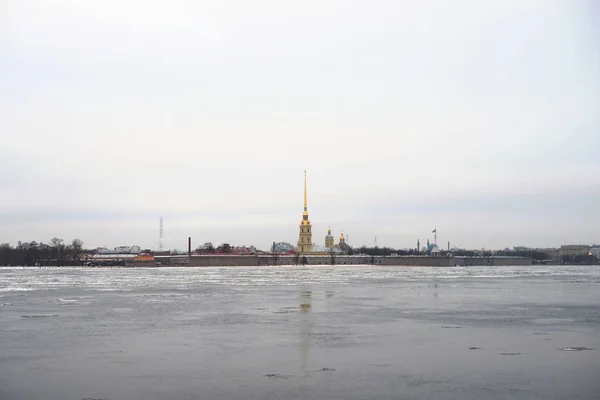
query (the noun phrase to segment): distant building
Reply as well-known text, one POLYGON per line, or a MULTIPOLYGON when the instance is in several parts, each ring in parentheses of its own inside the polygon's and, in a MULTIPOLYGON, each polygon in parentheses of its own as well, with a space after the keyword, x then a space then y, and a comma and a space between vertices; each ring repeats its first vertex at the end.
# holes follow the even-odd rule
POLYGON ((600 260, 600 246, 593 246, 595 247, 590 247, 590 253, 597 258, 599 258, 600 260))
POLYGON ((345 251, 349 251, 351 249, 349 245, 346 243, 346 239, 343 232, 341 232, 339 243, 337 247, 341 250, 345 252, 345 251))
POLYGON ((338 246, 331 247, 327 247, 319 245, 314 244, 311 246, 311 250, 310 254, 317 255, 325 255, 330 253, 339 254, 343 253, 338 246))
POLYGON ((287 253, 295 250, 295 248, 292 244, 285 242, 276 242, 274 246, 274 251, 280 253, 287 253))
POLYGON ((251 255, 258 254, 259 251, 253 246, 249 246, 235 246, 231 248, 231 252, 232 254, 241 255, 251 255))
POLYGON ((133 245, 135 246, 119 246, 114 248, 113 253, 118 254, 138 254, 141 252, 141 248, 138 246, 133 245))
POLYGON ((545 254, 551 259, 558 260, 560 257, 560 249, 554 248, 536 248, 535 251, 540 252, 545 254))
POLYGON ((531 248, 523 246, 515 246, 514 245, 513 250, 517 252, 527 251, 531 250, 531 248))
POLYGON ((105 247, 98 247, 96 250, 98 254, 140 254, 142 249, 138 246, 118 246, 113 249, 112 250, 105 247))
POLYGON ((332 234, 331 233, 331 228, 329 228, 328 231, 328 233, 325 238, 325 247, 328 248, 333 248, 334 246, 334 238, 332 234))
POLYGON ((565 256, 572 257, 583 256, 588 255, 590 251, 590 247, 585 245, 562 245, 559 251, 559 257, 563 257, 565 256))

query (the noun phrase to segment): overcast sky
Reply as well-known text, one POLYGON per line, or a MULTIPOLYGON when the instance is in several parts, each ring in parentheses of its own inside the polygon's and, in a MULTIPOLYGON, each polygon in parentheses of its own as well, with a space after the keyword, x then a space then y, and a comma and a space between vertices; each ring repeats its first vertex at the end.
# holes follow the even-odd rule
POLYGON ((302 210, 303 169, 308 169, 309 210, 314 242, 322 245, 329 224, 336 238, 343 229, 351 245, 374 244, 405 248, 433 238, 432 229, 437 226, 439 243, 472 248, 503 248, 517 245, 552 246, 600 241, 600 7, 595 0, 352 1, 346 0, 263 1, 1 0, 0 11, 0 242, 80 238, 87 247, 127 245, 157 247, 160 215, 164 217, 165 247, 184 249, 190 235, 195 246, 207 241, 268 247, 273 240, 297 243, 302 210))

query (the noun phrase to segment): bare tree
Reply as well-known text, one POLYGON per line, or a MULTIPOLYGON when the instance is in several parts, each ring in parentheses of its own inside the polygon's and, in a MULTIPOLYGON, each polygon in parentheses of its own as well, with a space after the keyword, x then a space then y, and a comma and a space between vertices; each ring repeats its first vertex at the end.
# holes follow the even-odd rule
POLYGON ((61 259, 64 258, 65 252, 64 240, 60 238, 55 237, 51 239, 52 247, 54 248, 54 252, 56 256, 56 261, 58 268, 61 264, 61 259))
POLYGON ((336 255, 335 249, 334 247, 330 247, 329 249, 328 247, 328 252, 330 259, 330 263, 332 266, 335 265, 336 255))
POLYGON ((211 254, 215 252, 215 250, 214 246, 212 242, 207 242, 197 248, 197 252, 200 254, 211 254))
POLYGON ((272 253, 273 265, 277 265, 277 264, 279 257, 279 253, 277 252, 275 242, 273 242, 272 247, 272 253))
POLYGON ((231 245, 228 243, 224 243, 217 247, 217 251, 224 254, 231 253, 232 249, 231 245))
POLYGON ((72 259, 74 263, 78 263, 81 259, 82 254, 83 250, 83 243, 82 241, 78 239, 74 239, 71 244, 70 247, 70 254, 72 259))

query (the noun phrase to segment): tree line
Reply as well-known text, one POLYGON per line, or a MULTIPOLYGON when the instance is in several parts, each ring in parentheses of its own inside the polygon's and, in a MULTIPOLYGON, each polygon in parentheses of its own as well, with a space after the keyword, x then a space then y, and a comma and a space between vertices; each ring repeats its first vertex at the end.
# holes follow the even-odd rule
POLYGON ((360 255, 379 256, 402 255, 402 256, 409 255, 417 255, 423 253, 419 253, 414 249, 407 249, 409 250, 401 249, 396 249, 389 247, 377 247, 379 246, 372 247, 368 247, 363 245, 363 246, 355 248, 351 248, 345 252, 349 255, 360 255))
POLYGON ((63 239, 55 237, 51 239, 49 243, 38 242, 34 241, 30 242, 18 242, 17 246, 12 246, 8 243, 4 243, 0 244, 0 265, 7 266, 34 266, 39 265, 50 266, 67 266, 82 265, 86 256, 89 252, 83 249, 83 242, 78 239, 73 239, 71 243, 66 243, 63 239))
MULTIPOLYGON (((444 256, 450 254, 454 256, 475 257, 490 257, 494 256, 507 257, 521 257, 530 258, 535 262, 541 263, 553 260, 550 254, 537 250, 530 249, 518 250, 461 250, 457 249, 451 251, 441 250, 440 255, 444 256)), ((372 247, 362 246, 362 247, 351 249, 348 253, 349 255, 356 254, 362 254, 372 256, 382 256, 399 255, 403 256, 422 255, 427 254, 422 252, 417 252, 416 249, 396 249, 388 247, 372 247)), ((559 261, 565 264, 573 263, 574 264, 586 264, 599 262, 598 258, 592 255, 583 255, 571 256, 563 255, 559 261)))
POLYGON ((207 242, 202 245, 196 248, 195 251, 198 254, 216 254, 214 253, 223 254, 228 254, 232 252, 233 248, 229 243, 224 243, 215 248, 212 242, 207 242))

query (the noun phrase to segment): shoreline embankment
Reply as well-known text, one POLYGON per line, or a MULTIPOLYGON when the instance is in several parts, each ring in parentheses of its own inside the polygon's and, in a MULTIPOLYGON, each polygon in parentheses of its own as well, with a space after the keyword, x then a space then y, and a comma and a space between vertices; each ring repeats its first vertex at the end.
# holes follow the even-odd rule
POLYGON ((395 266, 428 267, 479 266, 502 266, 533 265, 532 258, 520 257, 475 257, 423 256, 366 256, 362 255, 344 256, 305 256, 301 257, 291 256, 247 255, 173 255, 171 256, 157 256, 152 260, 127 260, 126 266, 133 267, 170 266, 211 267, 256 266, 275 266, 296 265, 319 266, 395 266))

